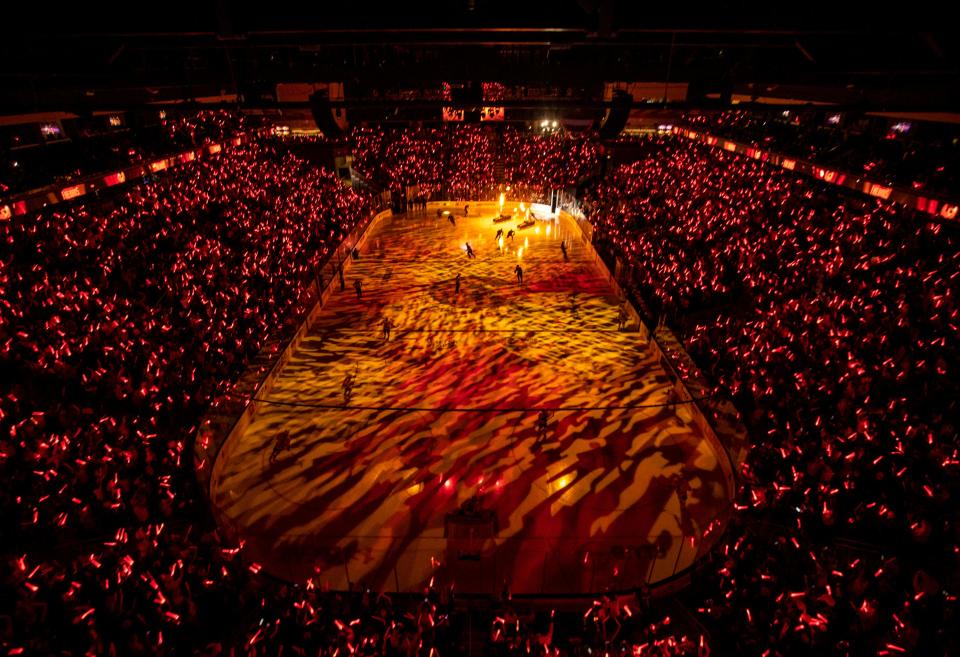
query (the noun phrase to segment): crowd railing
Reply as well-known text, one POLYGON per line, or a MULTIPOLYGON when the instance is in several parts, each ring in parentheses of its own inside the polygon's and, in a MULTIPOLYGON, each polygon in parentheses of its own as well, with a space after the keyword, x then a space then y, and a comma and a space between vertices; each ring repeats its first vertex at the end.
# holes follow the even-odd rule
POLYGON ((885 201, 890 201, 939 219, 949 221, 957 221, 960 210, 960 199, 947 199, 897 186, 862 175, 844 171, 837 167, 823 165, 745 144, 726 138, 713 135, 695 128, 675 126, 671 129, 674 135, 702 143, 772 165, 816 178, 825 183, 841 186, 885 201))
POLYGON ((225 149, 235 148, 267 134, 265 130, 254 130, 217 142, 210 142, 197 147, 159 157, 149 157, 134 165, 111 171, 94 173, 77 178, 66 183, 52 184, 42 188, 0 199, 0 220, 39 211, 48 206, 73 201, 116 187, 136 183, 151 175, 156 175, 191 163, 197 160, 217 156, 225 149))

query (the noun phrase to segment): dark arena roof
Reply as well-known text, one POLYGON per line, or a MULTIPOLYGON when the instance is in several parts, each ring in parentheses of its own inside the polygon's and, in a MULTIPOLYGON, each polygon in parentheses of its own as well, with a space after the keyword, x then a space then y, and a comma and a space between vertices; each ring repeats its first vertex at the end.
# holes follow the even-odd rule
POLYGON ((947 24, 915 3, 899 8, 821 3, 718 2, 682 8, 609 0, 555 0, 516 3, 496 0, 457 0, 425 3, 361 3, 361 10, 349 3, 300 3, 282 10, 268 3, 192 3, 173 1, 136 11, 127 3, 110 3, 95 11, 84 5, 18 8, 26 14, 3 40, 1 101, 4 108, 33 111, 73 107, 79 110, 132 108, 146 103, 192 100, 200 97, 237 94, 245 107, 276 106, 275 84, 342 80, 351 103, 362 103, 372 91, 430 86, 438 79, 454 83, 494 80, 513 85, 554 87, 581 104, 601 102, 603 81, 682 82, 693 89, 682 101, 692 106, 706 105, 714 94, 838 103, 863 109, 944 111, 958 109, 958 47, 947 24))
POLYGON ((708 657, 958 655, 960 407, 960 46, 946 5, 738 2, 680 5, 613 0, 253 3, 152 3, 4 6, 0 56, 0 657, 46 655, 708 657))

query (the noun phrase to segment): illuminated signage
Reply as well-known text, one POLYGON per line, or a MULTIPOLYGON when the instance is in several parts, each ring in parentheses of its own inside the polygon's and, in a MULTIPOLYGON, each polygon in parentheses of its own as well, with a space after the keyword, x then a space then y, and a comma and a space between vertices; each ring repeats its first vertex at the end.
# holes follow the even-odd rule
POLYGON ((64 200, 69 200, 84 195, 86 191, 85 185, 81 184, 63 188, 61 191, 61 198, 64 200))
POLYGON ((881 198, 885 200, 889 199, 892 192, 892 188, 873 183, 868 182, 864 184, 864 191, 870 195, 876 197, 881 198))
POLYGON ((0 220, 9 220, 12 216, 12 208, 8 205, 0 206, 0 220))
POLYGON ((736 151, 736 145, 734 142, 726 141, 724 143, 724 149, 725 149, 729 151, 736 151))
POLYGON ((57 123, 44 123, 40 125, 41 134, 45 140, 50 140, 59 139, 63 137, 61 126, 57 123))
POLYGON ((835 182, 837 176, 837 172, 832 170, 822 169, 817 168, 815 171, 815 176, 827 182, 835 182))
POLYGON ((941 207, 940 212, 940 216, 945 219, 949 219, 951 220, 957 218, 958 209, 958 205, 948 205, 946 204, 941 207))
POLYGON ((480 116, 481 121, 504 121, 504 107, 483 107, 480 116))
POLYGON ((153 172, 157 172, 165 170, 167 168, 168 164, 167 160, 159 160, 149 164, 149 169, 153 172))
POLYGON ((104 181, 107 186, 112 186, 124 183, 126 179, 124 171, 121 171, 105 176, 104 181))
POLYGON ((220 152, 222 147, 218 144, 211 144, 208 148, 208 152, 211 154, 216 154, 220 152))

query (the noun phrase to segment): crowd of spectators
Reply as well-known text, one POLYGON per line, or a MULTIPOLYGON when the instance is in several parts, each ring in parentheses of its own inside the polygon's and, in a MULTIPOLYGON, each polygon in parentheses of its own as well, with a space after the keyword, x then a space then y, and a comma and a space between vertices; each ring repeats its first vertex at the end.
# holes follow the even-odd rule
POLYGON ((857 198, 795 174, 701 144, 668 138, 648 140, 645 157, 619 168, 593 191, 588 206, 598 250, 621 261, 627 285, 653 314, 679 326, 690 353, 715 381, 728 389, 747 424, 753 445, 742 473, 740 526, 730 531, 718 567, 695 586, 706 626, 720 644, 750 654, 807 654, 815 647, 846 654, 951 654, 959 649, 948 630, 956 609, 958 530, 956 509, 960 383, 960 236, 956 226, 938 223, 873 199, 857 198))
POLYGON ((453 200, 465 200, 489 198, 496 184, 495 165, 497 158, 496 143, 490 137, 487 130, 476 127, 466 126, 459 129, 451 131, 449 135, 449 146, 445 172, 445 180, 448 191, 453 200))
POLYGON ((546 134, 533 134, 516 131, 504 131, 501 152, 505 168, 505 179, 508 184, 521 191, 521 196, 543 200, 549 189, 571 189, 597 173, 602 149, 594 134, 575 135, 558 132, 546 134))
POLYGON ((426 128, 406 130, 385 130, 372 128, 356 128, 350 135, 350 145, 353 151, 353 166, 362 175, 374 184, 401 194, 406 192, 407 187, 418 187, 420 194, 430 197, 439 195, 442 188, 447 158, 446 131, 436 128, 426 128))
MULTIPOLYGON (((0 222, 0 477, 0 655, 445 655, 477 650, 496 655, 808 655, 948 655, 960 651, 955 637, 958 534, 957 516, 960 235, 954 225, 935 223, 874 199, 858 198, 748 158, 687 141, 661 137, 640 145, 642 157, 593 187, 585 203, 600 253, 621 261, 627 287, 653 313, 676 325, 696 362, 732 396, 750 430, 752 449, 740 475, 739 515, 683 597, 694 617, 676 618, 663 607, 605 597, 580 610, 530 611, 504 595, 487 612, 432 587, 417 596, 330 592, 319 577, 295 584, 275 581, 214 526, 195 480, 189 446, 202 414, 223 395, 300 298, 333 247, 372 212, 370 201, 266 139, 233 146, 84 205, 66 205, 0 222)), ((392 180, 479 193, 489 173, 450 164, 467 152, 494 168, 505 149, 568 153, 568 160, 596 161, 597 147, 587 140, 502 134, 475 128, 416 130, 406 136, 375 130, 356 131, 357 161, 392 180)), ((194 145, 227 136, 217 114, 178 123, 170 138, 194 145)), ((528 169, 522 157, 512 183, 536 185, 536 176, 577 185, 592 171, 544 164, 528 169)))
POLYGON ((955 201, 960 190, 960 129, 950 124, 911 121, 896 118, 847 114, 830 111, 801 110, 780 112, 730 111, 685 116, 685 122, 706 132, 816 163, 863 175, 884 184, 900 186, 955 201))
POLYGON ((490 200, 496 198, 503 187, 510 186, 518 196, 534 201, 547 200, 550 190, 575 188, 595 174, 599 166, 601 148, 594 134, 578 136, 559 131, 544 135, 528 130, 490 126, 452 125, 439 128, 424 128, 409 130, 393 130, 376 127, 357 128, 351 134, 355 169, 368 179, 397 192, 405 192, 407 187, 418 187, 420 194, 433 199, 464 200, 490 200))

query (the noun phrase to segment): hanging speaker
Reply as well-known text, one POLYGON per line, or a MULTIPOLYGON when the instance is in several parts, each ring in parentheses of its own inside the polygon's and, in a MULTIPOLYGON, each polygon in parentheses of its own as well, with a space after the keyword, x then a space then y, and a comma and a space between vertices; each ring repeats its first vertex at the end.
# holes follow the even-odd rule
POLYGON ((481 119, 480 111, 483 104, 482 93, 482 88, 479 83, 469 82, 461 86, 451 88, 451 99, 460 106, 467 105, 464 109, 464 121, 467 123, 479 123, 481 119))
POLYGON ((318 129, 329 139, 335 138, 343 136, 343 131, 338 124, 333 115, 333 109, 330 104, 328 91, 325 89, 318 90, 309 97, 310 107, 314 121, 318 129))
POLYGON ((599 129, 599 136, 603 139, 611 139, 617 137, 626 125, 631 108, 633 99, 631 94, 621 90, 614 90, 613 95, 612 104, 599 129))

